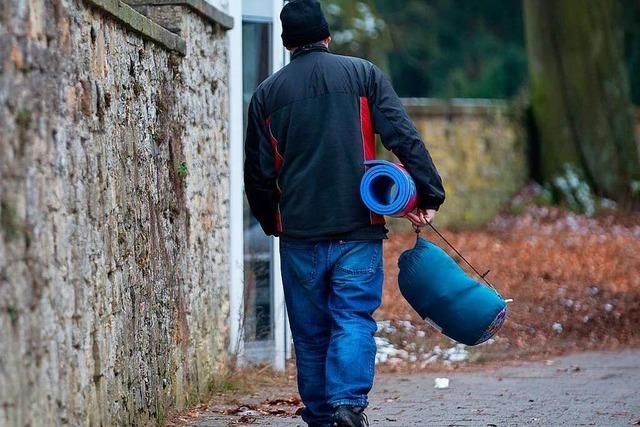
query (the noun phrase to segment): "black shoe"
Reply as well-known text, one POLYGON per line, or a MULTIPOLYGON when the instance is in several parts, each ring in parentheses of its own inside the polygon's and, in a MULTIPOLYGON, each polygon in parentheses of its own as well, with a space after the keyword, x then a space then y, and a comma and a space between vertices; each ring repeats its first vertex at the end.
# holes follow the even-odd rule
POLYGON ((364 413, 364 407, 354 406, 342 405, 337 407, 337 408, 333 415, 332 427, 369 427, 368 419, 364 413))

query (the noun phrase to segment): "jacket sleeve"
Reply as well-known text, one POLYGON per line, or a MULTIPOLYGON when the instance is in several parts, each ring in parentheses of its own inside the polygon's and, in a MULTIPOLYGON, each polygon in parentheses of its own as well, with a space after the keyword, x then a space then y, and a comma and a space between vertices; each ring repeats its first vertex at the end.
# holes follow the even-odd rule
POLYGON ((411 175, 415 182, 418 194, 418 207, 424 209, 438 209, 445 199, 445 193, 441 179, 429 153, 419 134, 402 105, 400 100, 387 77, 373 64, 369 76, 367 95, 371 105, 371 113, 376 131, 381 136, 382 144, 396 155, 411 175))
POLYGON ((271 144, 265 118, 258 100, 254 94, 249 107, 245 146, 244 180, 245 190, 251 211, 260 224, 266 235, 277 235, 276 218, 280 196, 277 185, 277 173, 275 165, 275 151, 271 144))

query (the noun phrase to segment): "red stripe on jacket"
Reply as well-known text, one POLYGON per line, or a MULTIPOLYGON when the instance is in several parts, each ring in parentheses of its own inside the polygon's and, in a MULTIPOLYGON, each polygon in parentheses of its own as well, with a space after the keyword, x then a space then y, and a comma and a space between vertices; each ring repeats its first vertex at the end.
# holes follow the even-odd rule
MULTIPOLYGON (((373 129, 369 104, 367 97, 360 97, 360 119, 362 139, 363 157, 365 161, 376 159, 376 146, 375 135, 373 129)), ((385 224, 384 216, 370 212, 370 220, 371 224, 385 224)))
MULTIPOLYGON (((271 121, 270 117, 266 119, 266 124, 268 131, 269 136, 269 140, 273 150, 274 156, 274 164, 277 176, 279 175, 283 163, 283 159, 282 155, 278 152, 278 142, 272 132, 270 125, 271 125, 271 121)), ((277 235, 281 234, 283 230, 282 221, 279 202, 276 209, 275 218, 275 222, 277 235)), ((277 177, 276 178, 276 185, 278 192, 278 197, 280 198, 282 194, 277 182, 277 177)))

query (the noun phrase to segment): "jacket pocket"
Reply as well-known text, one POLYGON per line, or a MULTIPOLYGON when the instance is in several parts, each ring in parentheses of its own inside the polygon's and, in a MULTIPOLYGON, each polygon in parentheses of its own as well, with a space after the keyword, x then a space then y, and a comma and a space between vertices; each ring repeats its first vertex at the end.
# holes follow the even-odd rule
POLYGON ((344 272, 354 274, 370 274, 382 268, 382 242, 379 240, 369 240, 365 241, 340 241, 338 245, 340 252, 340 257, 335 268, 344 272))

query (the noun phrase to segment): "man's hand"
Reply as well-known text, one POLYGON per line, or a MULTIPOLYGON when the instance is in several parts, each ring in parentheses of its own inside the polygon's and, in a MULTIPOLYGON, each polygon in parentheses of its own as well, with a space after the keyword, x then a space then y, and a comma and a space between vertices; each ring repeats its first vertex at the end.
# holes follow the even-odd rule
POLYGON ((416 208, 411 212, 405 215, 405 218, 412 222, 415 226, 420 227, 424 227, 433 220, 437 210, 431 209, 420 209, 416 208))

